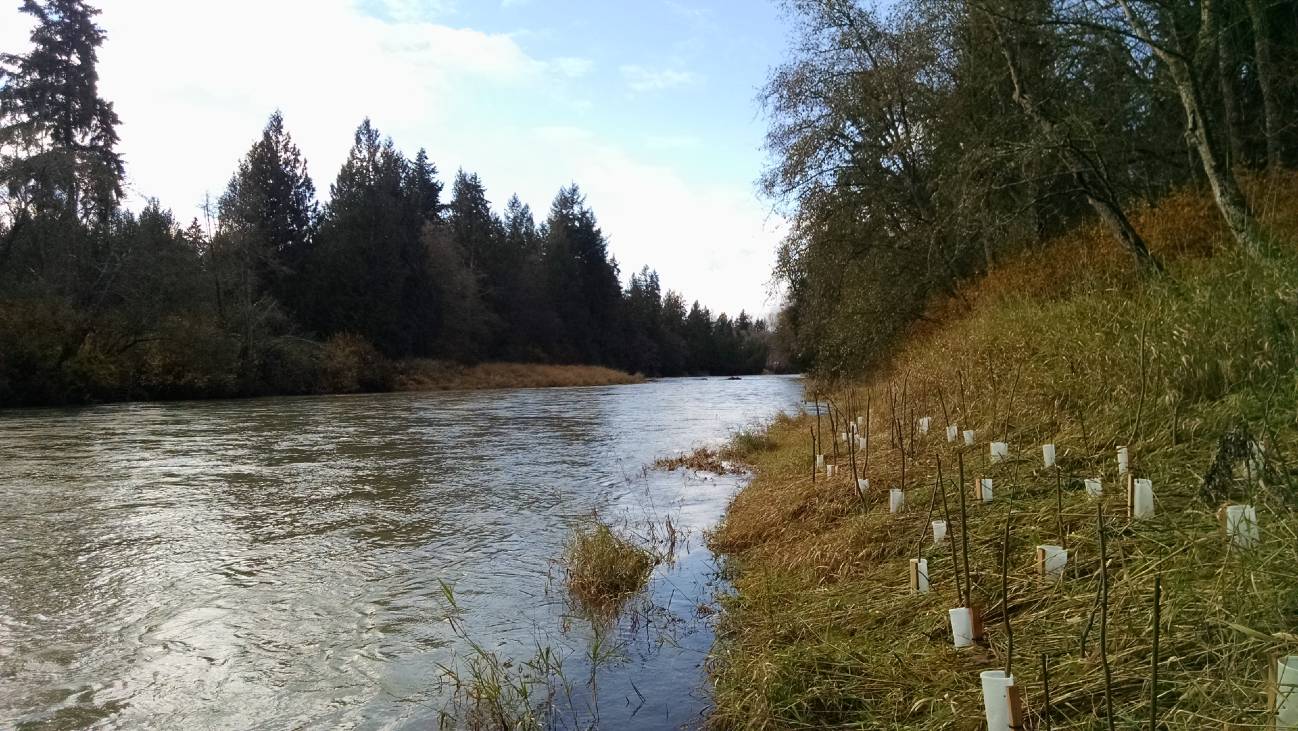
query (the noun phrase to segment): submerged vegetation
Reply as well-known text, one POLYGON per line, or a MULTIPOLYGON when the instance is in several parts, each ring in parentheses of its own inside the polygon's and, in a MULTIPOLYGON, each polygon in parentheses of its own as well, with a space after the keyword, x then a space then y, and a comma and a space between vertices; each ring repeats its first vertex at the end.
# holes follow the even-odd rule
POLYGON ((1152 280, 1110 248, 1103 229, 1085 228, 1004 261, 993 273, 935 301, 863 380, 820 381, 820 413, 771 427, 775 449, 755 454, 756 480, 736 498, 712 545, 726 555, 738 592, 727 601, 715 662, 717 728, 833 727, 975 729, 983 716, 979 671, 1012 667, 1030 728, 1104 728, 1110 712, 1117 728, 1259 728, 1268 718, 1268 666, 1276 655, 1298 654, 1298 422, 1298 256, 1296 252, 1298 179, 1280 175, 1254 187, 1264 221, 1276 237, 1278 251, 1261 259, 1234 248, 1205 196, 1182 192, 1134 217, 1167 272, 1152 280), (1141 519, 1127 518, 1127 493, 1115 459, 1118 446, 1128 447, 1132 475, 1153 482, 1155 514, 1141 519), (1217 515, 1223 503, 1253 505, 1260 527, 1258 545, 1244 548, 1227 539, 1217 515), (966 602, 980 609, 987 640, 965 649, 954 648, 946 611, 966 602), (868 489, 859 493, 841 431, 868 412, 869 450, 852 454, 868 489), (1065 546, 1070 556, 1061 578, 1040 576, 1034 551, 1037 545, 1065 546), (907 582, 910 558, 927 558, 931 592, 914 593, 907 582), (840 467, 835 478, 813 473, 813 450, 840 467), (946 441, 946 425, 974 432, 975 447, 946 441), (973 481, 993 478, 992 502, 974 499, 973 481), (988 444, 1007 442, 1010 459, 991 464, 988 444), (934 545, 929 521, 948 520, 948 538, 934 545), (1057 446, 1057 469, 1043 466, 1042 444, 1057 446), (904 509, 889 513, 889 490, 904 490, 904 509), (1103 494, 1093 499, 1081 481, 1100 478, 1103 494), (1153 612, 1155 580, 1161 580, 1161 614, 1153 612))

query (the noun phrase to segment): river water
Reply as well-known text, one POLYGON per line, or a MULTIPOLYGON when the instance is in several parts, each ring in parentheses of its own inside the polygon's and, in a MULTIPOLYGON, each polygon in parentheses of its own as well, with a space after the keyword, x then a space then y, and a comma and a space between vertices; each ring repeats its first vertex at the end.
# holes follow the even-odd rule
POLYGON ((544 649, 551 671, 529 673, 547 679, 546 722, 558 728, 661 729, 695 726, 709 707, 703 663, 713 636, 708 603, 720 586, 700 533, 718 521, 739 479, 645 469, 656 457, 723 440, 734 430, 801 407, 801 383, 792 377, 676 379, 619 387, 269 399, 219 402, 147 404, 0 413, 0 728, 429 728, 466 711, 450 679, 468 677, 475 663, 513 677, 544 649), (680 534, 675 561, 658 566, 646 592, 615 620, 592 618, 568 599, 555 561, 571 531, 595 513, 641 535, 657 534, 668 518, 680 534))

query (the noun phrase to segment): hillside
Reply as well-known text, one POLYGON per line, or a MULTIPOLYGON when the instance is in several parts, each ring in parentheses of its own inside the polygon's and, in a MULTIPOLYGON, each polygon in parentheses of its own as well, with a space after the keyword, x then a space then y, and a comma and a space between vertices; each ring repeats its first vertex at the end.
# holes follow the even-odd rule
POLYGON ((837 444, 839 475, 811 477, 813 416, 779 420, 769 429, 771 448, 750 455, 758 476, 735 500, 713 546, 725 555, 738 592, 728 603, 714 666, 717 728, 817 727, 975 729, 984 721, 979 672, 1011 663, 1001 580, 1003 555, 1014 675, 1032 728, 1105 728, 1106 685, 1101 645, 1100 510, 1107 542, 1107 653, 1114 726, 1127 729, 1151 723, 1154 579, 1162 585, 1156 716, 1161 729, 1260 728, 1266 719, 1269 659, 1298 652, 1298 495, 1290 462, 1298 444, 1298 260, 1292 248, 1298 231, 1298 178, 1291 175, 1249 182, 1255 207, 1275 237, 1273 251, 1259 259, 1232 251, 1209 199, 1194 192, 1177 193, 1132 217, 1168 270, 1164 276, 1141 274, 1098 226, 1005 258, 989 276, 963 285, 957 295, 931 304, 926 316, 863 382, 812 385, 834 417, 821 416, 822 450, 832 464, 837 431, 869 408, 869 451, 856 454, 857 468, 871 484, 863 499, 854 490, 845 444, 837 444), (958 606, 959 490, 965 491, 972 604, 982 608, 987 639, 971 648, 954 649, 946 610, 958 606), (1257 548, 1235 548, 1220 531, 1216 511, 1226 501, 1255 505, 1261 534, 1257 548), (1155 515, 1130 521, 1115 455, 1118 446, 1129 447, 1133 475, 1153 481, 1155 515), (1071 554, 1060 580, 1037 575, 1035 546, 1065 545, 1071 554), (912 594, 908 584, 909 558, 927 558, 932 591, 912 594), (975 502, 970 484, 977 475, 995 479, 993 502, 975 502), (946 443, 947 423, 977 432, 972 448, 946 443), (949 513, 949 539, 935 546, 927 525, 949 513), (989 465, 989 442, 1008 442, 1009 460, 989 465), (1244 467, 1253 440, 1263 449, 1260 475, 1244 467), (1041 444, 1056 444, 1059 472, 1043 467, 1041 444), (888 488, 904 488, 906 508, 890 515, 888 488), (1048 660, 1051 709, 1045 720, 1042 656, 1048 660), (1101 478, 1104 495, 1093 500, 1082 486, 1085 478, 1101 478), (925 416, 933 418, 929 435, 915 425, 925 416), (943 493, 934 492, 940 459, 943 493), (966 484, 956 483, 961 457, 966 484))

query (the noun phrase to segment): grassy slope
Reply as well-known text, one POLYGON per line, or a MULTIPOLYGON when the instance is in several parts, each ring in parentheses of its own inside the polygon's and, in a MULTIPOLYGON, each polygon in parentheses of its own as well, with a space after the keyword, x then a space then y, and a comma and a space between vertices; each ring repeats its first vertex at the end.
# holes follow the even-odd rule
POLYGON ((1297 179, 1289 178, 1253 186, 1254 199, 1285 250, 1262 263, 1227 253, 1209 201, 1192 194, 1176 195, 1135 218, 1155 250, 1169 261, 1170 277, 1145 283, 1099 230, 1082 230, 1055 243, 1051 253, 1023 253, 962 293, 967 302, 934 303, 932 323, 914 331, 884 368, 833 393, 837 406, 853 391, 859 410, 872 393, 869 511, 864 511, 848 476, 810 481, 809 419, 777 421, 771 428, 775 448, 753 455, 759 477, 736 499, 713 544, 730 558, 739 594, 728 603, 715 665, 717 727, 978 728, 983 714, 977 672, 1004 665, 1008 645, 1000 600, 1002 535, 1012 494, 1008 584, 1016 674, 1034 725, 1043 709, 1040 655, 1049 654, 1054 728, 1102 728, 1105 685, 1093 616, 1099 582, 1096 504, 1074 479, 1103 477, 1111 589, 1108 645, 1117 728, 1149 723, 1152 586, 1157 573, 1164 585, 1159 715, 1166 728, 1197 729, 1263 723, 1268 656, 1298 652, 1298 501, 1287 464, 1298 448, 1295 406, 1298 399, 1298 260, 1290 245, 1298 236, 1297 179), (974 602, 985 609, 988 642, 960 652, 952 648, 945 610, 957 606, 951 542, 937 549, 922 535, 940 455, 953 519, 958 522, 953 449, 944 442, 943 400, 953 422, 978 431, 978 446, 966 453, 967 481, 979 473, 997 477, 997 500, 988 506, 970 504, 968 529, 974 602), (1251 430, 1268 450, 1269 487, 1249 488, 1242 479, 1225 486, 1236 499, 1253 492, 1264 544, 1256 551, 1228 550, 1214 517, 1221 497, 1200 494, 1222 434, 1239 425, 1251 430), (1073 553, 1065 581, 1047 581, 1034 575, 1034 545, 1059 542, 1054 476, 1041 468, 1040 443, 1057 443, 1062 471, 1064 540, 1073 553), (916 440, 906 482, 908 510, 888 516, 886 490, 900 483, 901 452, 890 444, 889 391, 897 394, 902 423, 931 414, 934 438, 916 440), (1116 476, 1115 445, 1130 445, 1135 472, 1153 480, 1159 511, 1154 519, 1131 524, 1116 476), (922 544, 934 588, 928 595, 909 594, 906 565, 922 544), (988 468, 987 441, 1009 441, 1012 461, 988 468))

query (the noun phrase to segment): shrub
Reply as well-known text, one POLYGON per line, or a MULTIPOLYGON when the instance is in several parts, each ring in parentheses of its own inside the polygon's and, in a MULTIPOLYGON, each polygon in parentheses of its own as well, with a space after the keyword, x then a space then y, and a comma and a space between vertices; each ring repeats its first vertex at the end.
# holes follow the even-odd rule
POLYGON ((357 335, 345 333, 332 336, 323 346, 320 381, 320 390, 329 393, 347 393, 388 390, 393 380, 393 367, 371 343, 357 335))

